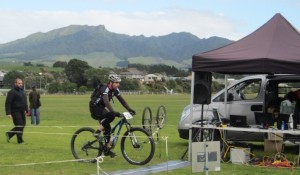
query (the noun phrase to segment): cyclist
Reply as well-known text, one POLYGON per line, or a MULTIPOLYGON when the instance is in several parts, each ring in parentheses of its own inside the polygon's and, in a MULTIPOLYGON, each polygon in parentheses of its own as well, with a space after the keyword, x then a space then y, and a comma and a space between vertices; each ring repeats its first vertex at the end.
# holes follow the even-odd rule
POLYGON ((111 127, 110 123, 116 118, 114 117, 120 117, 121 115, 120 113, 114 110, 110 103, 111 99, 113 102, 113 97, 115 96, 127 111, 134 115, 136 112, 132 109, 129 106, 125 100, 121 95, 119 88, 121 80, 119 76, 115 74, 111 74, 109 77, 109 81, 106 85, 98 86, 93 93, 91 99, 89 106, 90 104, 90 110, 92 118, 99 121, 99 128, 94 134, 94 136, 98 137, 100 135, 101 131, 104 131, 103 134, 105 141, 105 143, 106 147, 104 151, 104 155, 106 156, 111 155, 109 156, 114 157, 116 154, 111 151, 110 149, 112 145, 110 141, 110 135, 111 127))

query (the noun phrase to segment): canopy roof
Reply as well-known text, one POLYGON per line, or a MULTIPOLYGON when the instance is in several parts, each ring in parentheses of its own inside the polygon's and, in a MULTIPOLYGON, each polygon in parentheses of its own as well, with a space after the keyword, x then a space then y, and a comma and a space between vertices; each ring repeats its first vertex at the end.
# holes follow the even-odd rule
POLYGON ((280 14, 278 13, 269 20, 269 21, 252 33, 241 39, 226 46, 203 53, 193 55, 192 60, 192 69, 194 72, 199 71, 213 72, 233 74, 263 73, 272 73, 295 74, 300 74, 300 33, 280 14))

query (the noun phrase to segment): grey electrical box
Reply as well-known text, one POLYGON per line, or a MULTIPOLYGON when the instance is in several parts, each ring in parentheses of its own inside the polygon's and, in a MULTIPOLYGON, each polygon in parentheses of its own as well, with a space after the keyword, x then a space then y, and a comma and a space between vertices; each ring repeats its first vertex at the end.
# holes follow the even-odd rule
POLYGON ((230 151, 230 159, 232 163, 237 164, 244 164, 249 162, 250 160, 250 155, 251 149, 249 148, 231 148, 230 151))
POLYGON ((220 171, 220 142, 218 141, 213 141, 211 142, 192 142, 192 171, 193 173, 197 172, 212 171, 220 171))

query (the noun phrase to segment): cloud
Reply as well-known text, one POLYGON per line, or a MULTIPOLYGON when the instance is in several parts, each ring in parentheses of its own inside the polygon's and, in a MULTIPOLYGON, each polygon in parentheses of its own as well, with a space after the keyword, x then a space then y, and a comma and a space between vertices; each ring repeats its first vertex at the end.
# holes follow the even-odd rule
POLYGON ((1 34, 0 43, 4 43, 25 37, 36 32, 47 32, 51 30, 72 25, 92 25, 90 26, 104 25, 109 31, 122 34, 134 35, 157 36, 165 35, 174 32, 189 32, 201 38, 207 38, 213 36, 217 36, 235 40, 241 38, 244 34, 234 33, 235 29, 240 23, 221 14, 217 14, 207 11, 202 11, 187 9, 173 9, 165 11, 141 12, 133 12, 129 13, 122 11, 89 10, 79 12, 69 11, 18 11, 6 9, 0 9, 0 36, 1 34))

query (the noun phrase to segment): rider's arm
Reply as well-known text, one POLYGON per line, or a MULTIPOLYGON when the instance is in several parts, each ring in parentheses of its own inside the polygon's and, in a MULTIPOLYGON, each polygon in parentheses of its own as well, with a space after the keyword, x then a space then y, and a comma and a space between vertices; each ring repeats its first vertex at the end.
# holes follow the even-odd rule
POLYGON ((103 97, 102 95, 104 105, 108 108, 109 112, 115 112, 111 105, 109 101, 109 98, 107 94, 103 94, 103 97))
POLYGON ((128 104, 125 100, 121 95, 119 95, 115 97, 117 97, 117 98, 124 107, 125 108, 126 108, 128 112, 132 113, 134 116, 136 114, 135 110, 131 109, 128 104))
POLYGON ((121 95, 117 95, 119 96, 116 96, 119 101, 123 106, 125 108, 128 110, 130 108, 128 104, 125 100, 121 95))

